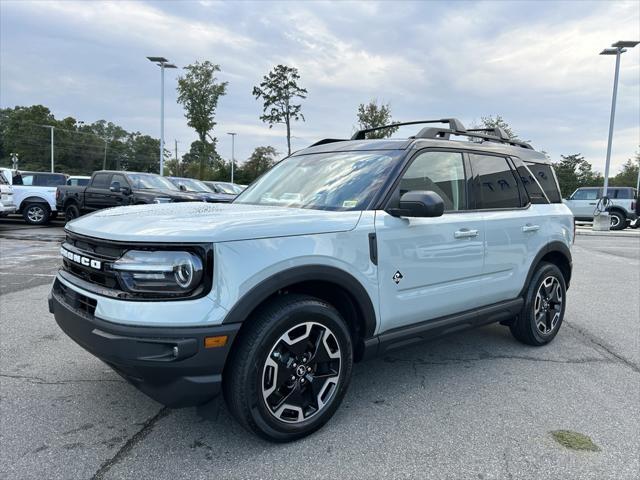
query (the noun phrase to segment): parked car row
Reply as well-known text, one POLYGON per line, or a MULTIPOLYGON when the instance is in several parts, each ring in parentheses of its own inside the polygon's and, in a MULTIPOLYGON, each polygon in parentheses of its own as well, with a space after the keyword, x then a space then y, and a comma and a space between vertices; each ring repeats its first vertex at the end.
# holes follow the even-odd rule
POLYGON ((243 190, 233 184, 227 184, 223 182, 211 182, 216 188, 198 180, 189 178, 167 177, 149 173, 114 171, 97 171, 90 176, 69 176, 59 173, 17 171, 6 168, 0 168, 0 189, 1 193, 0 216, 19 212, 27 223, 37 225, 45 224, 62 213, 67 221, 86 213, 106 208, 125 205, 196 201, 229 203, 243 190))

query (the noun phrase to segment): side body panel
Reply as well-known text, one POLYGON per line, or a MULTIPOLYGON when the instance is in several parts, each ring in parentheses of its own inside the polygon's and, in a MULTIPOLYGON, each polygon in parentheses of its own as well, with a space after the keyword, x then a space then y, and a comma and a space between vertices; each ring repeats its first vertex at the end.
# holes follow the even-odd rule
POLYGON ((468 212, 448 213, 436 218, 396 218, 383 211, 376 211, 376 232, 378 248, 380 295, 380 311, 381 331, 392 329, 474 308, 484 304, 485 289, 483 274, 483 260, 485 236, 483 215, 478 212, 468 212), (470 232, 477 231, 477 235, 462 237, 459 232, 470 232), (393 278, 399 273, 401 278, 393 278))

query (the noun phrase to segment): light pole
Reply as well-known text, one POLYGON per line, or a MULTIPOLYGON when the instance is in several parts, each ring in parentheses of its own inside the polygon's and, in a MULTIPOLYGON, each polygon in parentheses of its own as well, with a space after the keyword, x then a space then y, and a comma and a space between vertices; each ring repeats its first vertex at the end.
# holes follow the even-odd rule
POLYGON ((164 72, 165 68, 171 68, 173 69, 178 68, 173 64, 168 62, 167 58, 161 57, 147 57, 148 60, 155 63, 161 67, 161 128, 160 151, 160 175, 163 175, 164 157, 164 72))
MULTIPOLYGON (((627 48, 634 48, 640 41, 619 41, 611 45, 614 48, 605 48, 599 55, 615 55, 616 59, 612 100, 608 138, 604 177, 604 184, 602 196, 603 199, 607 198, 609 178, 610 161, 612 145, 613 130, 614 126, 617 92, 618 80, 619 76, 620 58, 621 54, 627 51, 627 48)), ((604 212, 594 218, 593 230, 609 230, 610 226, 610 221, 608 213, 604 212)))
POLYGON ((232 147, 231 168, 231 183, 234 183, 234 171, 235 151, 234 153, 235 147, 235 136, 238 134, 235 132, 227 132, 227 134, 231 135, 232 139, 232 147))
POLYGON ((49 128, 50 130, 50 140, 51 160, 51 173, 54 173, 54 131, 55 127, 50 125, 39 125, 42 127, 49 128))

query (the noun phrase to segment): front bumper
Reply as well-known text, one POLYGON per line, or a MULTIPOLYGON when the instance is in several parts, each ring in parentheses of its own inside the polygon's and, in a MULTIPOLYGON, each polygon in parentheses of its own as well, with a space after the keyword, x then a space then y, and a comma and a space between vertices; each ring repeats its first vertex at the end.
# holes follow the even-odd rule
POLYGON ((229 324, 206 327, 139 327, 120 325, 102 320, 93 315, 90 299, 71 290, 60 287, 60 282, 56 279, 49 300, 49 309, 61 329, 79 345, 106 363, 127 380, 154 400, 171 407, 184 407, 205 403, 220 393, 225 362, 234 339, 241 324, 229 324), (226 345, 220 347, 205 348, 205 337, 227 335, 226 345))
POLYGON ((15 204, 11 203, 0 203, 0 213, 3 214, 7 214, 14 213, 17 211, 17 207, 15 204))

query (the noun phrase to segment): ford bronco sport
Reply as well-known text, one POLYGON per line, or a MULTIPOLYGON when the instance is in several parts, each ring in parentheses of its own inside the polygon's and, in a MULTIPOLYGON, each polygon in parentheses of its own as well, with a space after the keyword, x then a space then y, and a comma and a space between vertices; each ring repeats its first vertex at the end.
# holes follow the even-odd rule
POLYGON ((561 200, 557 182, 545 157, 527 144, 509 139, 502 130, 467 131, 456 118, 410 123, 449 124, 425 127, 409 139, 366 139, 369 130, 357 132, 350 140, 325 139, 281 161, 229 204, 188 203, 130 206, 99 211, 68 223, 61 251, 64 260, 53 285, 48 305, 58 324, 69 336, 149 396, 170 407, 202 404, 222 391, 232 414, 249 430, 272 441, 288 441, 310 434, 328 421, 338 407, 349 385, 353 362, 440 335, 495 322, 508 326, 516 339, 528 345, 542 346, 553 340, 562 324, 572 267, 570 248, 574 235, 573 215, 561 200))

